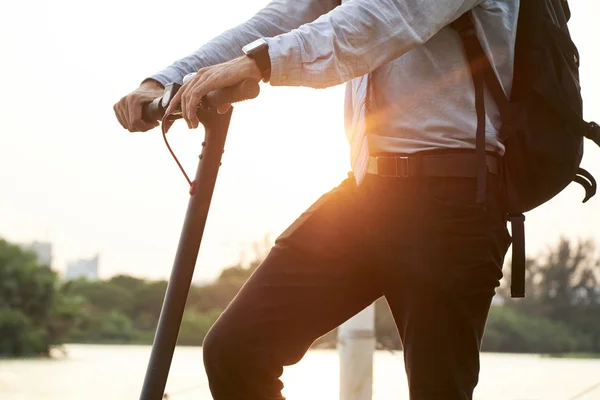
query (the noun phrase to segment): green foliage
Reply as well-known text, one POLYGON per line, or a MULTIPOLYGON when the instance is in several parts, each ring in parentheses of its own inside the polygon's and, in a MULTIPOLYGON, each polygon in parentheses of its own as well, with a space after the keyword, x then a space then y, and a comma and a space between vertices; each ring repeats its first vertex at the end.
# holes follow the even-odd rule
POLYGON ((58 277, 48 266, 39 265, 34 254, 9 243, 4 240, 0 240, 0 356, 19 356, 48 353, 50 346, 60 343, 65 339, 73 325, 78 311, 78 306, 74 300, 58 289, 58 277))
MULTIPOLYGON (((68 283, 70 295, 75 295, 83 303, 76 328, 72 330, 70 340, 74 342, 97 343, 152 343, 167 286, 167 281, 147 281, 124 275, 119 275, 107 281, 93 281, 79 280, 68 283)), ((191 286, 178 339, 180 345, 201 345, 206 334, 214 322, 237 293, 258 263, 254 263, 250 268, 235 266, 225 269, 216 281, 204 286, 191 286)))
MULTIPOLYGON (((505 308, 525 317, 518 325, 524 325, 530 320, 544 320, 553 322, 553 327, 545 327, 550 332, 543 332, 542 326, 536 327, 529 325, 532 330, 540 335, 552 335, 565 336, 566 332, 558 326, 568 327, 570 334, 575 340, 575 344, 566 341, 564 337, 559 342, 563 344, 557 347, 557 351, 564 352, 572 351, 600 353, 600 286, 598 280, 600 265, 595 253, 594 244, 588 241, 574 244, 563 238, 556 247, 549 249, 546 255, 534 260, 528 260, 527 267, 526 297, 522 299, 510 299, 509 287, 503 287, 501 292, 506 299, 505 308)), ((543 336, 539 340, 546 340, 543 336)))
POLYGON ((83 302, 81 298, 71 295, 68 290, 70 285, 65 284, 56 290, 55 297, 50 316, 46 326, 46 331, 50 343, 56 345, 65 343, 70 337, 71 333, 77 326, 83 316, 83 302))
POLYGON ((108 280, 108 282, 121 288, 128 292, 133 294, 138 292, 147 282, 144 280, 133 277, 126 275, 117 275, 108 280))
POLYGON ((548 319, 521 314, 509 308, 501 307, 492 307, 490 314, 482 347, 484 351, 500 352, 537 353, 552 354, 575 351, 586 343, 583 337, 564 323, 552 321, 548 319))
POLYGON ((148 282, 138 288, 134 293, 135 302, 133 308, 133 315, 138 315, 145 312, 152 316, 157 322, 159 317, 167 287, 167 281, 156 281, 152 282, 148 282))
POLYGON ((0 239, 0 308, 12 308, 19 309, 32 320, 34 324, 42 323, 48 317, 55 292, 56 275, 46 266, 38 265, 35 255, 5 241, 0 239))
POLYGON ((47 349, 44 336, 44 332, 42 328, 35 325, 32 319, 21 310, 15 309, 2 308, 0 311, 0 355, 17 356, 30 355, 46 351, 47 349))
POLYGON ((89 281, 83 279, 69 282, 70 286, 69 290, 71 294, 84 298, 88 303, 96 308, 107 311, 114 310, 119 310, 128 315, 132 315, 134 308, 134 293, 109 281, 89 281))
POLYGON ((220 314, 219 310, 208 313, 201 313, 191 310, 187 310, 184 314, 183 319, 178 338, 178 345, 200 346, 209 330, 220 314))
POLYGON ((90 313, 83 316, 79 329, 73 333, 72 337, 75 341, 87 343, 133 343, 138 336, 138 332, 134 329, 130 317, 115 309, 101 313, 90 313))
POLYGON ((199 287, 193 286, 190 291, 187 302, 187 307, 198 312, 209 312, 214 309, 224 310, 239 291, 255 269, 260 263, 256 262, 251 264, 249 268, 244 268, 240 266, 234 266, 224 269, 216 281, 210 284, 199 287))
MULTIPOLYGON (((16 356, 47 353, 50 346, 67 342, 100 343, 152 343, 167 286, 167 281, 149 281, 125 275, 119 275, 105 281, 92 281, 82 280, 60 283, 56 274, 47 267, 38 264, 34 255, 0 239, 0 355, 16 356)), ((494 306, 490 312, 482 350, 500 352, 531 352, 557 355, 565 353, 600 353, 600 307, 599 264, 589 241, 575 245, 562 240, 544 256, 527 262, 527 298, 510 300, 509 287, 502 287, 499 292, 505 299, 505 306, 494 306)), ((218 279, 208 285, 191 287, 178 339, 178 345, 201 345, 207 332, 260 263, 256 260, 248 269, 238 265, 223 270, 218 279)), ((376 301, 376 331, 379 347, 398 349, 401 345, 393 317, 384 298, 376 301)), ((337 331, 333 330, 317 341, 314 345, 329 347, 335 345, 337 331)))

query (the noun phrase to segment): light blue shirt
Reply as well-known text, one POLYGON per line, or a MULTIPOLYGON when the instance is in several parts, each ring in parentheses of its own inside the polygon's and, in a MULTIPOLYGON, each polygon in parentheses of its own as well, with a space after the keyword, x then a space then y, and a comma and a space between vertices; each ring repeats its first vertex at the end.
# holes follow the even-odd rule
MULTIPOLYGON (((347 83, 345 105, 345 130, 351 146, 352 166, 361 170, 366 169, 364 156, 378 152, 410 153, 441 148, 474 148, 477 121, 474 104, 474 90, 469 68, 459 35, 447 25, 472 8, 478 36, 507 94, 511 89, 519 0, 344 0, 340 6, 337 0, 274 0, 248 21, 223 33, 191 54, 151 77, 163 84, 182 81, 184 76, 203 67, 227 61, 242 55, 242 47, 259 38, 265 38, 268 43, 272 67, 270 84, 276 86, 304 86, 322 88, 347 83)), ((490 95, 486 92, 486 140, 488 150, 503 153, 504 149, 496 137, 500 126, 499 113, 490 95)))

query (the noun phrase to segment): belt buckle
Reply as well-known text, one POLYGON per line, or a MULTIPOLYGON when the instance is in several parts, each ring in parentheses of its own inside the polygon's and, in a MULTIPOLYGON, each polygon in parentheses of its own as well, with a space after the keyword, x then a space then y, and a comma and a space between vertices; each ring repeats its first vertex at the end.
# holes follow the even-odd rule
POLYGON ((378 175, 382 177, 392 177, 397 178, 399 177, 404 178, 408 178, 410 174, 409 161, 409 156, 392 156, 394 157, 386 156, 376 156, 378 171, 378 175), (393 173, 381 172, 380 169, 380 163, 379 161, 385 159, 393 159, 394 171, 393 173))
POLYGON ((410 174, 409 157, 407 156, 399 156, 396 164, 398 165, 398 162, 400 162, 402 167, 401 169, 402 174, 401 177, 406 178, 408 178, 410 174))

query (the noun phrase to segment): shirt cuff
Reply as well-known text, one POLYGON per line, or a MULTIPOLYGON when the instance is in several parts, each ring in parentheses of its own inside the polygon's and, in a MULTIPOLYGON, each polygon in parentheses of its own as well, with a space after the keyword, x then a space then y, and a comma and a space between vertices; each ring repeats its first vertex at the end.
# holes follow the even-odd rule
POLYGON ((304 83, 302 79, 302 47, 299 40, 293 31, 271 38, 264 38, 268 45, 271 64, 270 84, 273 86, 302 86, 304 83))
POLYGON ((183 80, 182 74, 176 69, 172 67, 169 67, 145 79, 152 79, 157 81, 164 86, 170 83, 177 83, 182 84, 183 80))

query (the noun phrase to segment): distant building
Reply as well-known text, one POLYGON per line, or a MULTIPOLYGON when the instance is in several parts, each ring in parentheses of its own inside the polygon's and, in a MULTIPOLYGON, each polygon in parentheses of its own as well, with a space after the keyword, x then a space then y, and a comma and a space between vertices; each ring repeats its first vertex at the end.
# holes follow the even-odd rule
POLYGON ((25 250, 33 251, 36 255, 39 263, 43 265, 52 266, 52 244, 48 242, 33 241, 32 243, 27 244, 20 246, 25 250))
POLYGON ((82 259, 71 262, 70 261, 67 265, 65 276, 65 280, 71 280, 81 278, 85 278, 89 280, 98 280, 99 260, 99 255, 97 255, 93 258, 89 259, 82 259))

